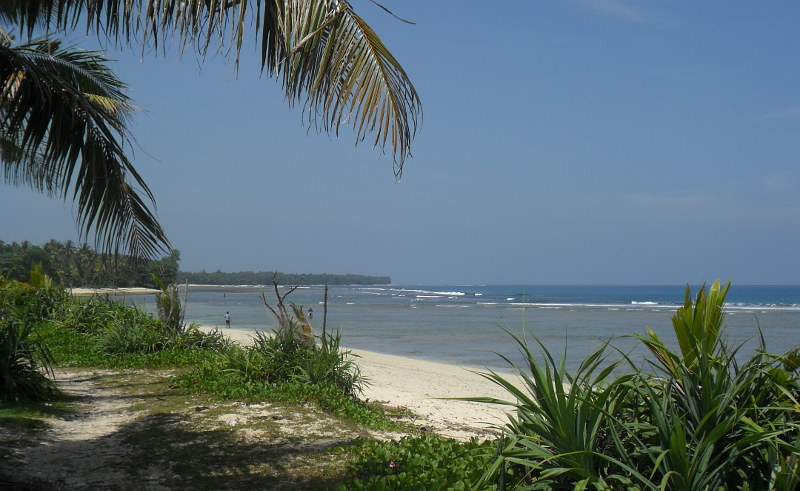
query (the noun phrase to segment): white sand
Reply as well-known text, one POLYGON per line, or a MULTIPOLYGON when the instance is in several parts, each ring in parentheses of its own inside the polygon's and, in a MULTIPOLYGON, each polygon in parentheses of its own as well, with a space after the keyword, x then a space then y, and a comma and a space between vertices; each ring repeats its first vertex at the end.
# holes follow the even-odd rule
POLYGON ((122 296, 130 294, 141 294, 158 293, 162 290, 140 287, 132 287, 128 288, 99 288, 95 289, 91 288, 75 288, 67 289, 72 296, 91 296, 97 294, 107 294, 113 296, 122 296))
MULTIPOLYGON (((368 400, 394 406, 407 408, 419 417, 414 422, 444 436, 465 439, 475 436, 488 436, 494 432, 492 425, 501 425, 507 420, 503 406, 452 400, 442 400, 442 398, 477 397, 493 397, 507 401, 510 396, 497 385, 468 369, 462 367, 360 350, 351 350, 358 357, 355 361, 369 381, 369 387, 365 389, 363 397, 368 400)), ((244 344, 251 342, 253 332, 234 329, 221 329, 224 335, 237 342, 244 344)))

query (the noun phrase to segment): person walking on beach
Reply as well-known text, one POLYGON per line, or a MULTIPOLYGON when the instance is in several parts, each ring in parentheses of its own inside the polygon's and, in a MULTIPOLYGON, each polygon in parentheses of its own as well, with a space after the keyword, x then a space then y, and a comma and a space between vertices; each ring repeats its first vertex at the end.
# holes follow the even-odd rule
POLYGON ((226 328, 230 328, 230 316, 229 312, 226 311, 226 313, 224 316, 225 321, 226 325, 226 328))

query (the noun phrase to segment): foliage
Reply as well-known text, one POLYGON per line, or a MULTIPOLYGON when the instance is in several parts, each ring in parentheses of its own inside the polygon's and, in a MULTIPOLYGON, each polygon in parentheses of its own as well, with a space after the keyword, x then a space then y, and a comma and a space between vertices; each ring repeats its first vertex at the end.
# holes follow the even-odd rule
POLYGON ((29 33, 36 28, 46 31, 74 29, 83 22, 87 31, 127 44, 139 42, 144 46, 195 50, 202 57, 215 50, 226 57, 232 54, 236 65, 249 26, 255 25, 256 45, 261 48, 260 67, 281 81, 289 104, 302 101, 305 107, 304 115, 317 126, 337 134, 342 124, 353 124, 357 141, 361 141, 370 133, 375 133, 374 146, 383 148, 388 142, 394 152, 398 176, 404 160, 410 153, 410 145, 421 110, 418 95, 403 69, 374 31, 355 12, 347 2, 331 2, 327 0, 255 0, 232 2, 193 0, 156 7, 143 0, 132 0, 123 10, 106 4, 108 0, 37 0, 24 7, 15 1, 0 11, 0 19, 14 22, 29 33), (105 15, 112 10, 119 15, 105 15))
POLYGON ((769 355, 763 342, 754 356, 740 364, 737 355, 741 347, 730 348, 725 341, 723 305, 727 288, 716 282, 707 291, 703 286, 692 303, 688 286, 685 304, 674 316, 673 325, 680 352, 671 351, 649 328, 645 336, 637 336, 654 355, 656 374, 638 368, 625 356, 630 373, 611 379, 618 362, 604 366, 605 345, 587 357, 573 377, 539 344, 545 363, 539 364, 524 338, 514 337, 528 366, 518 369, 520 385, 491 372, 482 375, 506 389, 512 401, 483 398, 471 399, 515 408, 497 443, 496 457, 478 482, 478 487, 494 482, 502 489, 661 489, 693 491, 727 489, 754 490, 797 489, 800 478, 800 413, 798 377, 790 356, 769 355))
POLYGON ((179 296, 178 288, 176 284, 165 284, 154 274, 153 279, 162 291, 155 296, 157 310, 162 325, 167 329, 177 331, 182 330, 185 311, 184 313, 179 296))
POLYGON ((193 272, 180 271, 176 276, 182 281, 186 280, 193 284, 220 285, 269 285, 272 277, 281 285, 295 285, 301 283, 308 285, 364 285, 391 284, 391 278, 387 276, 372 276, 352 274, 329 274, 266 272, 261 271, 223 272, 219 270, 212 272, 203 271, 193 272))
POLYGON ((51 367, 53 359, 46 345, 36 336, 35 327, 36 318, 48 312, 57 295, 51 282, 45 281, 39 270, 33 270, 32 275, 37 285, 30 285, 0 278, 0 400, 6 402, 39 401, 51 399, 58 394, 55 384, 46 376, 53 375, 51 367))
MULTIPOLYGON (((39 353, 39 358, 51 363, 87 366, 147 368, 191 366, 195 368, 180 380, 184 386, 213 393, 221 397, 280 400, 311 403, 328 412, 377 428, 395 427, 379 406, 362 402, 356 397, 365 382, 349 351, 341 349, 339 333, 328 334, 320 340, 320 346, 294 337, 292 330, 288 336, 269 336, 261 334, 253 346, 241 347, 226 340, 218 330, 205 334, 195 324, 176 327, 173 321, 183 315, 150 315, 133 306, 111 300, 106 296, 72 299, 46 277, 34 274, 41 288, 4 280, 0 303, 4 312, 14 312, 14 319, 24 320, 10 325, 3 316, 4 325, 22 329, 2 331, 15 339, 25 339, 30 354, 39 353), (45 343, 53 352, 49 356, 45 343), (51 291, 52 296, 42 294, 51 291)), ((175 310, 181 310, 180 302, 173 303, 178 289, 165 286, 165 314, 173 304, 175 310)), ((37 368, 33 372, 44 385, 51 383, 37 368)), ((42 367, 40 362, 27 364, 29 368, 42 367)))
POLYGON ((762 338, 757 353, 740 365, 736 357, 740 347, 730 349, 724 340, 722 307, 729 284, 721 288, 718 280, 707 291, 701 287, 693 304, 687 287, 685 303, 673 317, 673 327, 681 353, 672 352, 649 329, 647 337, 638 336, 655 356, 658 367, 666 377, 662 386, 640 383, 635 387, 647 402, 651 423, 656 431, 655 448, 662 449, 661 453, 653 451, 651 457, 658 476, 676 490, 731 488, 747 483, 750 490, 773 489, 778 480, 799 482, 800 468, 789 469, 783 464, 800 458, 797 436, 800 432, 798 413, 798 378, 784 368, 783 357, 767 354, 762 338))
MULTIPOLYGON (((4 279, 0 293, 0 311, 3 321, 15 319, 21 327, 20 333, 28 333, 29 338, 36 332, 40 341, 45 340, 52 350, 54 359, 59 363, 112 365, 122 363, 119 357, 131 359, 131 363, 148 364, 141 356, 162 351, 175 351, 199 348, 214 350, 225 344, 219 332, 204 333, 195 325, 165 325, 162 320, 146 313, 135 306, 113 301, 106 296, 73 299, 37 268, 31 272, 31 285, 4 279)), ((191 354, 192 361, 196 362, 198 357, 191 354)), ((42 352, 48 351, 41 345, 42 352)), ((171 358, 180 359, 180 355, 171 358)))
MULTIPOLYGON (((137 257, 153 257, 157 251, 168 249, 169 241, 146 201, 154 201, 153 195, 126 155, 125 148, 130 139, 126 126, 135 109, 125 93, 126 86, 107 65, 109 61, 103 52, 82 50, 53 38, 37 38, 14 46, 10 36, 0 27, 0 117, 0 158, 5 182, 18 186, 25 185, 37 191, 66 200, 70 195, 77 204, 78 224, 83 236, 95 229, 97 242, 109 253, 124 248, 137 257)), ((0 13, 0 21, 8 19, 13 2, 6 2, 0 13)))
POLYGON ((140 259, 123 255, 100 254, 85 243, 78 248, 72 241, 62 242, 53 239, 41 246, 32 245, 28 241, 16 242, 9 244, 0 241, 0 275, 20 281, 27 280, 28 272, 37 264, 41 264, 42 272, 66 287, 157 287, 152 275, 156 275, 168 284, 176 282, 180 252, 174 249, 169 254, 157 260, 140 259))
POLYGON ((325 335, 320 346, 310 345, 293 335, 294 331, 288 331, 286 335, 257 333, 252 346, 229 345, 218 350, 214 356, 210 356, 194 370, 181 376, 178 383, 182 386, 199 391, 210 392, 226 398, 242 398, 254 400, 272 398, 294 402, 312 402, 328 412, 355 420, 373 427, 385 426, 384 413, 379 407, 361 402, 356 396, 366 382, 356 364, 352 362, 350 352, 339 348, 340 337, 338 333, 325 335))
POLYGON ((24 323, 34 322, 48 315, 61 302, 67 298, 67 294, 48 277, 42 274, 41 265, 35 265, 28 274, 30 278, 30 284, 12 280, 8 280, 0 276, 0 313, 14 311, 17 319, 24 323))
POLYGON ((210 348, 215 349, 223 345, 222 336, 217 330, 208 334, 204 333, 194 324, 189 325, 175 324, 176 319, 182 319, 179 302, 174 308, 178 311, 165 319, 172 324, 166 324, 164 316, 160 318, 147 314, 134 305, 127 305, 113 301, 105 297, 94 297, 90 299, 76 299, 62 305, 60 315, 54 321, 63 328, 87 335, 87 343, 103 353, 110 355, 145 353, 153 353, 165 350, 178 350, 192 348, 210 348))
MULTIPOLYGON (((337 134, 341 126, 352 124, 357 143, 374 133, 374 147, 392 147, 396 175, 399 179, 421 116, 420 100, 406 73, 372 29, 356 14, 348 2, 324 0, 251 0, 231 2, 198 0, 165 3, 133 0, 123 4, 107 0, 30 0, 0 2, 0 23, 18 27, 28 38, 35 32, 68 33, 85 22, 85 31, 125 46, 140 43, 144 47, 175 46, 181 51, 194 48, 201 57, 215 51, 226 58, 232 52, 238 67, 240 50, 250 27, 261 49, 261 70, 281 80, 288 103, 304 102, 304 115, 316 127, 337 134)), ((103 53, 61 47, 61 42, 51 36, 11 47, 12 36, 0 26, 0 150, 6 181, 65 198, 71 193, 78 205, 78 221, 84 235, 92 228, 105 253, 126 249, 135 257, 153 257, 156 250, 169 248, 168 240, 145 200, 154 202, 153 196, 126 156, 125 147, 131 138, 126 125, 135 107, 124 94, 125 84, 114 76, 103 53), (144 199, 136 192, 137 187, 143 191, 144 199)))
POLYGON ((36 401, 47 400, 55 396, 58 392, 54 384, 39 368, 43 368, 47 373, 52 374, 50 367, 52 359, 46 346, 35 338, 33 326, 29 324, 23 324, 16 317, 14 312, 7 312, 8 316, 0 321, 0 382, 2 386, 0 390, 0 400, 5 401, 36 401))
POLYGON ((498 457, 488 468, 479 485, 495 480, 501 489, 542 482, 552 486, 559 482, 571 482, 600 488, 612 485, 609 479, 625 485, 628 479, 618 479, 621 463, 612 458, 610 451, 614 447, 613 430, 614 416, 624 404, 625 391, 621 390, 628 377, 623 377, 609 383, 609 377, 617 364, 613 363, 603 369, 605 345, 591 354, 580 365, 574 377, 565 370, 565 355, 557 362, 543 344, 537 341, 545 361, 540 365, 524 338, 513 336, 527 365, 523 368, 517 367, 508 358, 502 357, 517 370, 521 381, 510 381, 494 372, 481 374, 505 389, 511 397, 510 401, 488 398, 472 398, 473 401, 509 406, 515 409, 503 431, 504 435, 498 442, 498 457))
MULTIPOLYGON (((439 490, 468 490, 490 462, 493 452, 493 442, 480 442, 475 439, 465 443, 433 436, 405 437, 398 441, 365 441, 358 447, 357 455, 351 462, 351 478, 337 488, 341 491, 352 491, 393 490, 397 489, 426 491, 439 490)), ((496 489, 492 486, 481 489, 496 489)))
POLYGON ((302 372, 301 380, 313 384, 320 384, 329 383, 341 390, 345 396, 356 397, 363 393, 363 387, 369 383, 361 373, 360 369, 353 359, 359 356, 340 347, 341 335, 337 330, 335 333, 326 333, 320 336, 320 344, 314 350, 313 355, 307 357, 304 364, 300 367, 302 372))

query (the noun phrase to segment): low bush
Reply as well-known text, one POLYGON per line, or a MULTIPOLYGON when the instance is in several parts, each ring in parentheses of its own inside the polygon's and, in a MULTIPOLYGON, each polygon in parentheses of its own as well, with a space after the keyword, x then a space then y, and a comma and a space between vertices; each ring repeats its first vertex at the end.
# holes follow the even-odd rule
MULTIPOLYGON (((468 490, 490 463, 494 453, 494 442, 480 442, 475 439, 465 443, 433 436, 405 437, 396 442, 392 441, 364 441, 357 447, 356 454, 350 465, 350 478, 338 487, 338 491, 416 490, 421 491, 454 490, 468 490)), ((493 485, 481 489, 497 489, 493 485)))
POLYGON ((7 402, 40 401, 49 400, 59 393, 55 385, 47 375, 52 375, 51 367, 53 360, 48 348, 37 335, 35 327, 40 318, 48 313, 60 296, 51 283, 43 281, 37 269, 33 271, 31 284, 26 284, 0 278, 0 400, 7 402))
POLYGON ((52 358, 46 345, 36 338, 33 325, 21 322, 14 316, 14 312, 4 312, 3 317, 0 321, 0 400, 5 402, 44 401, 52 399, 59 393, 53 381, 47 375, 52 375, 51 365, 52 358))
POLYGON ((361 401, 357 396, 366 382, 357 366, 353 362, 351 352, 340 348, 340 334, 326 334, 320 341, 320 345, 310 344, 303 338, 295 335, 296 330, 291 329, 269 335, 262 332, 255 333, 253 346, 229 345, 217 350, 192 371, 182 375, 178 380, 179 385, 194 391, 209 392, 221 397, 254 400, 278 400, 294 403, 310 403, 331 414, 343 417, 373 428, 396 428, 397 424, 386 418, 385 410, 379 406, 361 401))

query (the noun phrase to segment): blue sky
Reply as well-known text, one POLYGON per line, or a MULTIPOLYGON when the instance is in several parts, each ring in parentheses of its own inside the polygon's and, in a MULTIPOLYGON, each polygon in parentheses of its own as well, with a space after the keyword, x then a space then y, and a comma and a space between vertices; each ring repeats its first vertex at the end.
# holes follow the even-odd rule
MULTIPOLYGON (((367 0, 354 0, 351 4, 375 29, 406 69, 422 99, 424 118, 400 183, 393 179, 391 157, 372 150, 369 141, 354 147, 354 134, 344 129, 337 138, 304 128, 301 109, 287 107, 278 83, 259 75, 255 51, 246 48, 238 75, 220 56, 200 63, 192 54, 140 57, 136 48, 113 53, 120 76, 131 85, 133 99, 143 109, 132 126, 135 164, 156 195, 158 215, 187 270, 268 270, 389 275, 397 283, 438 284, 680 284, 732 279, 735 284, 800 284, 800 3, 793 1, 755 2, 669 2, 594 0, 480 2, 468 0, 385 0, 381 3, 416 25, 401 23, 367 0)), ((0 240, 43 243, 52 238, 78 240, 72 205, 0 183, 0 240)))

